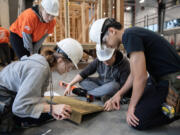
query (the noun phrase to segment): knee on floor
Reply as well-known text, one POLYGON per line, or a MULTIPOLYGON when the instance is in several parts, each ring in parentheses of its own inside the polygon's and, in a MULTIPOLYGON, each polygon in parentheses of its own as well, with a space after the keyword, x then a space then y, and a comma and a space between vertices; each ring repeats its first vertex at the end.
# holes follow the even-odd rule
POLYGON ((145 130, 149 127, 148 126, 144 120, 139 120, 139 125, 135 126, 137 127, 133 126, 132 126, 134 129, 139 130, 145 130))

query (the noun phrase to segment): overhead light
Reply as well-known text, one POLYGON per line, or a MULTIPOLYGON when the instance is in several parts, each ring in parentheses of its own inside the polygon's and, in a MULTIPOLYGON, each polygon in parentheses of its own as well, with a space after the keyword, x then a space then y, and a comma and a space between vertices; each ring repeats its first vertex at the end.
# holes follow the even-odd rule
POLYGON ((145 0, 140 0, 139 3, 144 3, 145 0))
POLYGON ((129 10, 127 11, 131 10, 131 7, 126 7, 126 10, 129 10))

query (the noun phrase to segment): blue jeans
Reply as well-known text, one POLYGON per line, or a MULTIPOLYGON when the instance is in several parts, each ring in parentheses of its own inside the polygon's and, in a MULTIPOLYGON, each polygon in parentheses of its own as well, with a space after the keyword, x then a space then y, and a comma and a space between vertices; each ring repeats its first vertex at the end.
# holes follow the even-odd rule
POLYGON ((87 92, 87 93, 96 97, 101 97, 106 95, 111 96, 113 96, 120 88, 120 84, 118 82, 114 81, 104 82, 104 80, 100 78, 96 77, 89 77, 85 79, 79 83, 82 88, 88 91, 87 92))

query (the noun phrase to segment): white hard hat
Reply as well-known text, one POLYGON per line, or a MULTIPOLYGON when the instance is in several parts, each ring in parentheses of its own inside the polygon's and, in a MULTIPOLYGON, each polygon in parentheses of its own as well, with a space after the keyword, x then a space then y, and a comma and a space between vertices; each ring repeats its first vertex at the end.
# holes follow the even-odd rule
POLYGON ((96 47, 96 51, 97 57, 99 60, 100 61, 106 61, 112 58, 112 57, 114 53, 115 49, 111 48, 107 48, 106 45, 102 45, 102 46, 99 44, 97 44, 96 47))
POLYGON ((95 21, 92 25, 89 33, 90 38, 93 42, 97 42, 96 43, 101 45, 101 38, 102 30, 104 23, 105 22, 107 18, 101 18, 103 19, 99 19, 95 21))
POLYGON ((42 0, 41 4, 45 11, 49 14, 54 16, 58 16, 59 12, 59 1, 57 0, 42 0))
POLYGON ((80 43, 77 41, 71 38, 68 38, 64 39, 57 43, 57 45, 60 49, 64 51, 64 52, 73 63, 78 70, 78 66, 77 65, 81 59, 83 55, 83 49, 80 43))

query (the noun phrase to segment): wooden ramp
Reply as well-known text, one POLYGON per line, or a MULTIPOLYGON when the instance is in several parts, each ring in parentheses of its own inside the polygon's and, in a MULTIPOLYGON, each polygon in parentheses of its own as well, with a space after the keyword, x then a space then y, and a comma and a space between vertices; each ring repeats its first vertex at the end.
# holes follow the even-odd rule
MULTIPOLYGON (((78 124, 80 124, 82 120, 82 117, 85 115, 103 111, 103 107, 93 104, 83 101, 81 101, 77 99, 71 98, 73 97, 59 96, 55 96, 53 99, 53 103, 62 104, 66 104, 71 106, 72 108, 72 112, 70 120, 78 124)), ((49 100, 50 100, 50 97, 44 97, 49 100)))

